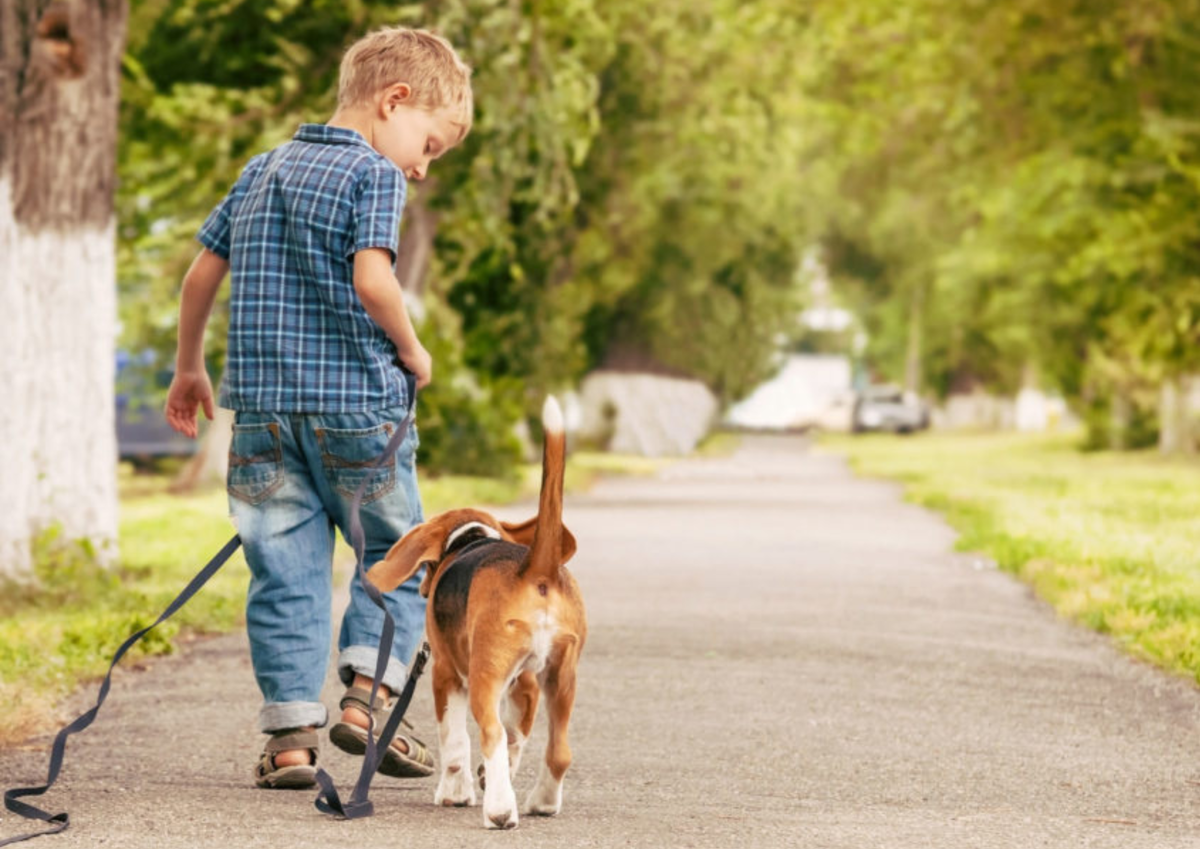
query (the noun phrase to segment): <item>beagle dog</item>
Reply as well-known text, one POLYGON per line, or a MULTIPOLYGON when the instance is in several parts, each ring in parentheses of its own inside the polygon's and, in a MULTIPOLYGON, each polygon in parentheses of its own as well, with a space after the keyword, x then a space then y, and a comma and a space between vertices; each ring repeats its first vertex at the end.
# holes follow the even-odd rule
POLYGON ((545 437, 538 515, 520 524, 500 522, 486 512, 470 509, 451 510, 411 529, 367 575, 382 592, 390 591, 426 567, 420 591, 427 597, 426 632, 432 651, 432 685, 439 732, 441 771, 434 804, 468 807, 476 802, 466 718, 468 706, 481 732, 484 825, 489 828, 512 829, 519 821, 512 781, 532 728, 540 695, 546 699, 549 721, 549 737, 543 766, 524 807, 532 815, 553 816, 561 810, 563 777, 572 759, 567 730, 575 694, 577 663, 586 638, 585 610, 576 582, 564 565, 576 551, 575 539, 561 522, 565 443, 562 414, 556 399, 549 397, 542 412, 545 437))

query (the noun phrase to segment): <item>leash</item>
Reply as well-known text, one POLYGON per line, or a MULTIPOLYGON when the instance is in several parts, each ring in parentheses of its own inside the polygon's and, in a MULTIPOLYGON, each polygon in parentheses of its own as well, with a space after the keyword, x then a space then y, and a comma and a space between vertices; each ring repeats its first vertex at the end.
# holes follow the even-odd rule
MULTIPOLYGON (((396 732, 415 690, 416 682, 431 652, 428 643, 424 642, 410 666, 409 677, 377 740, 374 733, 375 719, 373 710, 369 710, 366 748, 360 773, 349 801, 343 804, 331 777, 322 767, 318 767, 316 778, 321 789, 314 803, 319 810, 348 820, 369 817, 375 812, 369 798, 370 784, 396 732)), ((360 507, 364 492, 375 472, 392 458, 405 438, 415 417, 416 397, 415 376, 406 370, 405 377, 411 400, 408 413, 378 459, 367 469, 367 473, 357 488, 351 501, 349 523, 350 541, 356 556, 356 568, 360 583, 370 599, 385 615, 368 706, 375 704, 380 681, 384 675, 390 654, 395 624, 378 588, 368 580, 364 563, 365 538, 360 519, 360 507)))
MULTIPOLYGON (((192 598, 221 568, 242 544, 236 533, 152 623, 129 636, 116 652, 101 685, 95 705, 60 731, 54 739, 46 783, 37 787, 7 789, 3 796, 5 808, 18 816, 47 823, 50 828, 0 840, 0 847, 64 831, 70 824, 68 812, 53 814, 19 799, 44 794, 55 784, 62 768, 67 738, 88 728, 94 721, 109 692, 113 670, 129 649, 154 628, 170 617, 192 598)), ((322 811, 351 820, 373 815, 373 805, 368 798, 371 781, 396 732, 415 691, 416 683, 429 657, 430 647, 425 641, 415 656, 404 688, 377 740, 374 734, 374 715, 369 713, 367 746, 361 771, 350 800, 343 804, 332 779, 323 768, 318 768, 317 778, 321 791, 314 804, 322 811)), ((380 456, 367 469, 367 474, 356 490, 351 502, 349 518, 351 543, 356 555, 356 569, 360 580, 369 597, 385 614, 369 705, 375 703, 379 684, 389 660, 395 624, 379 590, 367 578, 364 564, 365 540, 359 514, 364 491, 374 474, 394 457, 415 417, 416 396, 415 377, 405 370, 404 374, 410 400, 408 413, 380 456)))
POLYGON ((113 669, 126 652, 149 631, 171 616, 191 598, 224 564, 241 545, 240 538, 236 534, 209 562, 153 623, 129 636, 116 652, 101 686, 95 705, 59 732, 54 741, 46 783, 39 787, 10 789, 4 792, 4 804, 9 811, 27 819, 38 820, 51 824, 49 829, 0 840, 0 847, 37 837, 61 832, 69 826, 68 813, 51 814, 37 807, 17 800, 24 797, 42 795, 55 783, 61 770, 67 738, 72 734, 82 731, 92 724, 109 691, 113 669))

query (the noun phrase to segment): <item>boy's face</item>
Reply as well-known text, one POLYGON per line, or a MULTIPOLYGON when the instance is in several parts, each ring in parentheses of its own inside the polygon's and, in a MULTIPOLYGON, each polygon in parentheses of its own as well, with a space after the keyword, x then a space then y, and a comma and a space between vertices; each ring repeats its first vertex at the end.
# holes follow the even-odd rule
POLYGON ((451 110, 443 108, 431 111, 403 103, 385 106, 383 121, 374 134, 374 147, 404 172, 407 178, 418 181, 424 179, 431 163, 455 145, 459 137, 459 125, 453 120, 456 116, 451 110))

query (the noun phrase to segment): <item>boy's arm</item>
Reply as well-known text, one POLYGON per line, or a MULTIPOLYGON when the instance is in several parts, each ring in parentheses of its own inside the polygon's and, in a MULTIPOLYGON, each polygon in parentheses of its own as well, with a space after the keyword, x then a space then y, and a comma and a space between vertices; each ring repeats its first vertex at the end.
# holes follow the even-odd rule
POLYGON ((367 248, 354 253, 353 283, 357 294, 368 314, 386 333, 395 345, 401 363, 416 376, 418 389, 430 384, 432 376, 432 359, 418 339, 405 305, 402 290, 392 271, 392 257, 389 250, 382 248, 367 248))
POLYGON ((198 254, 185 276, 182 287, 175 372, 168 394, 165 411, 166 419, 173 429, 195 439, 198 432, 197 407, 202 405, 207 419, 212 420, 214 413, 212 386, 204 364, 204 332, 219 288, 229 268, 229 262, 205 247, 198 254))

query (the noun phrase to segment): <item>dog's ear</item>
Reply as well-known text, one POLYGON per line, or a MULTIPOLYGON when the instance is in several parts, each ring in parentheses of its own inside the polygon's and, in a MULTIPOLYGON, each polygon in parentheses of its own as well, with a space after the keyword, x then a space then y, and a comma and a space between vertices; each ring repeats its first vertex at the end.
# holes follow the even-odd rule
MULTIPOLYGON (((532 547, 537 525, 538 516, 535 516, 521 523, 499 522, 504 534, 514 542, 525 546, 532 547)), ((576 540, 567 527, 563 524, 561 542, 560 565, 564 564, 570 560, 577 550, 576 540)))
POLYGON ((460 509, 445 512, 413 528, 391 548, 383 560, 374 565, 368 573, 368 578, 383 592, 389 592, 412 577, 423 565, 428 567, 419 589, 421 596, 428 597, 436 570, 443 557, 447 540, 452 533, 464 525, 474 523, 496 528, 496 520, 488 514, 474 509, 460 509))
POLYGON ((389 592, 411 578, 424 565, 428 564, 429 568, 421 586, 421 594, 427 596, 433 568, 441 558, 442 546, 452 526, 444 514, 414 527, 390 549, 384 559, 371 567, 367 574, 370 581, 382 592, 389 592))

